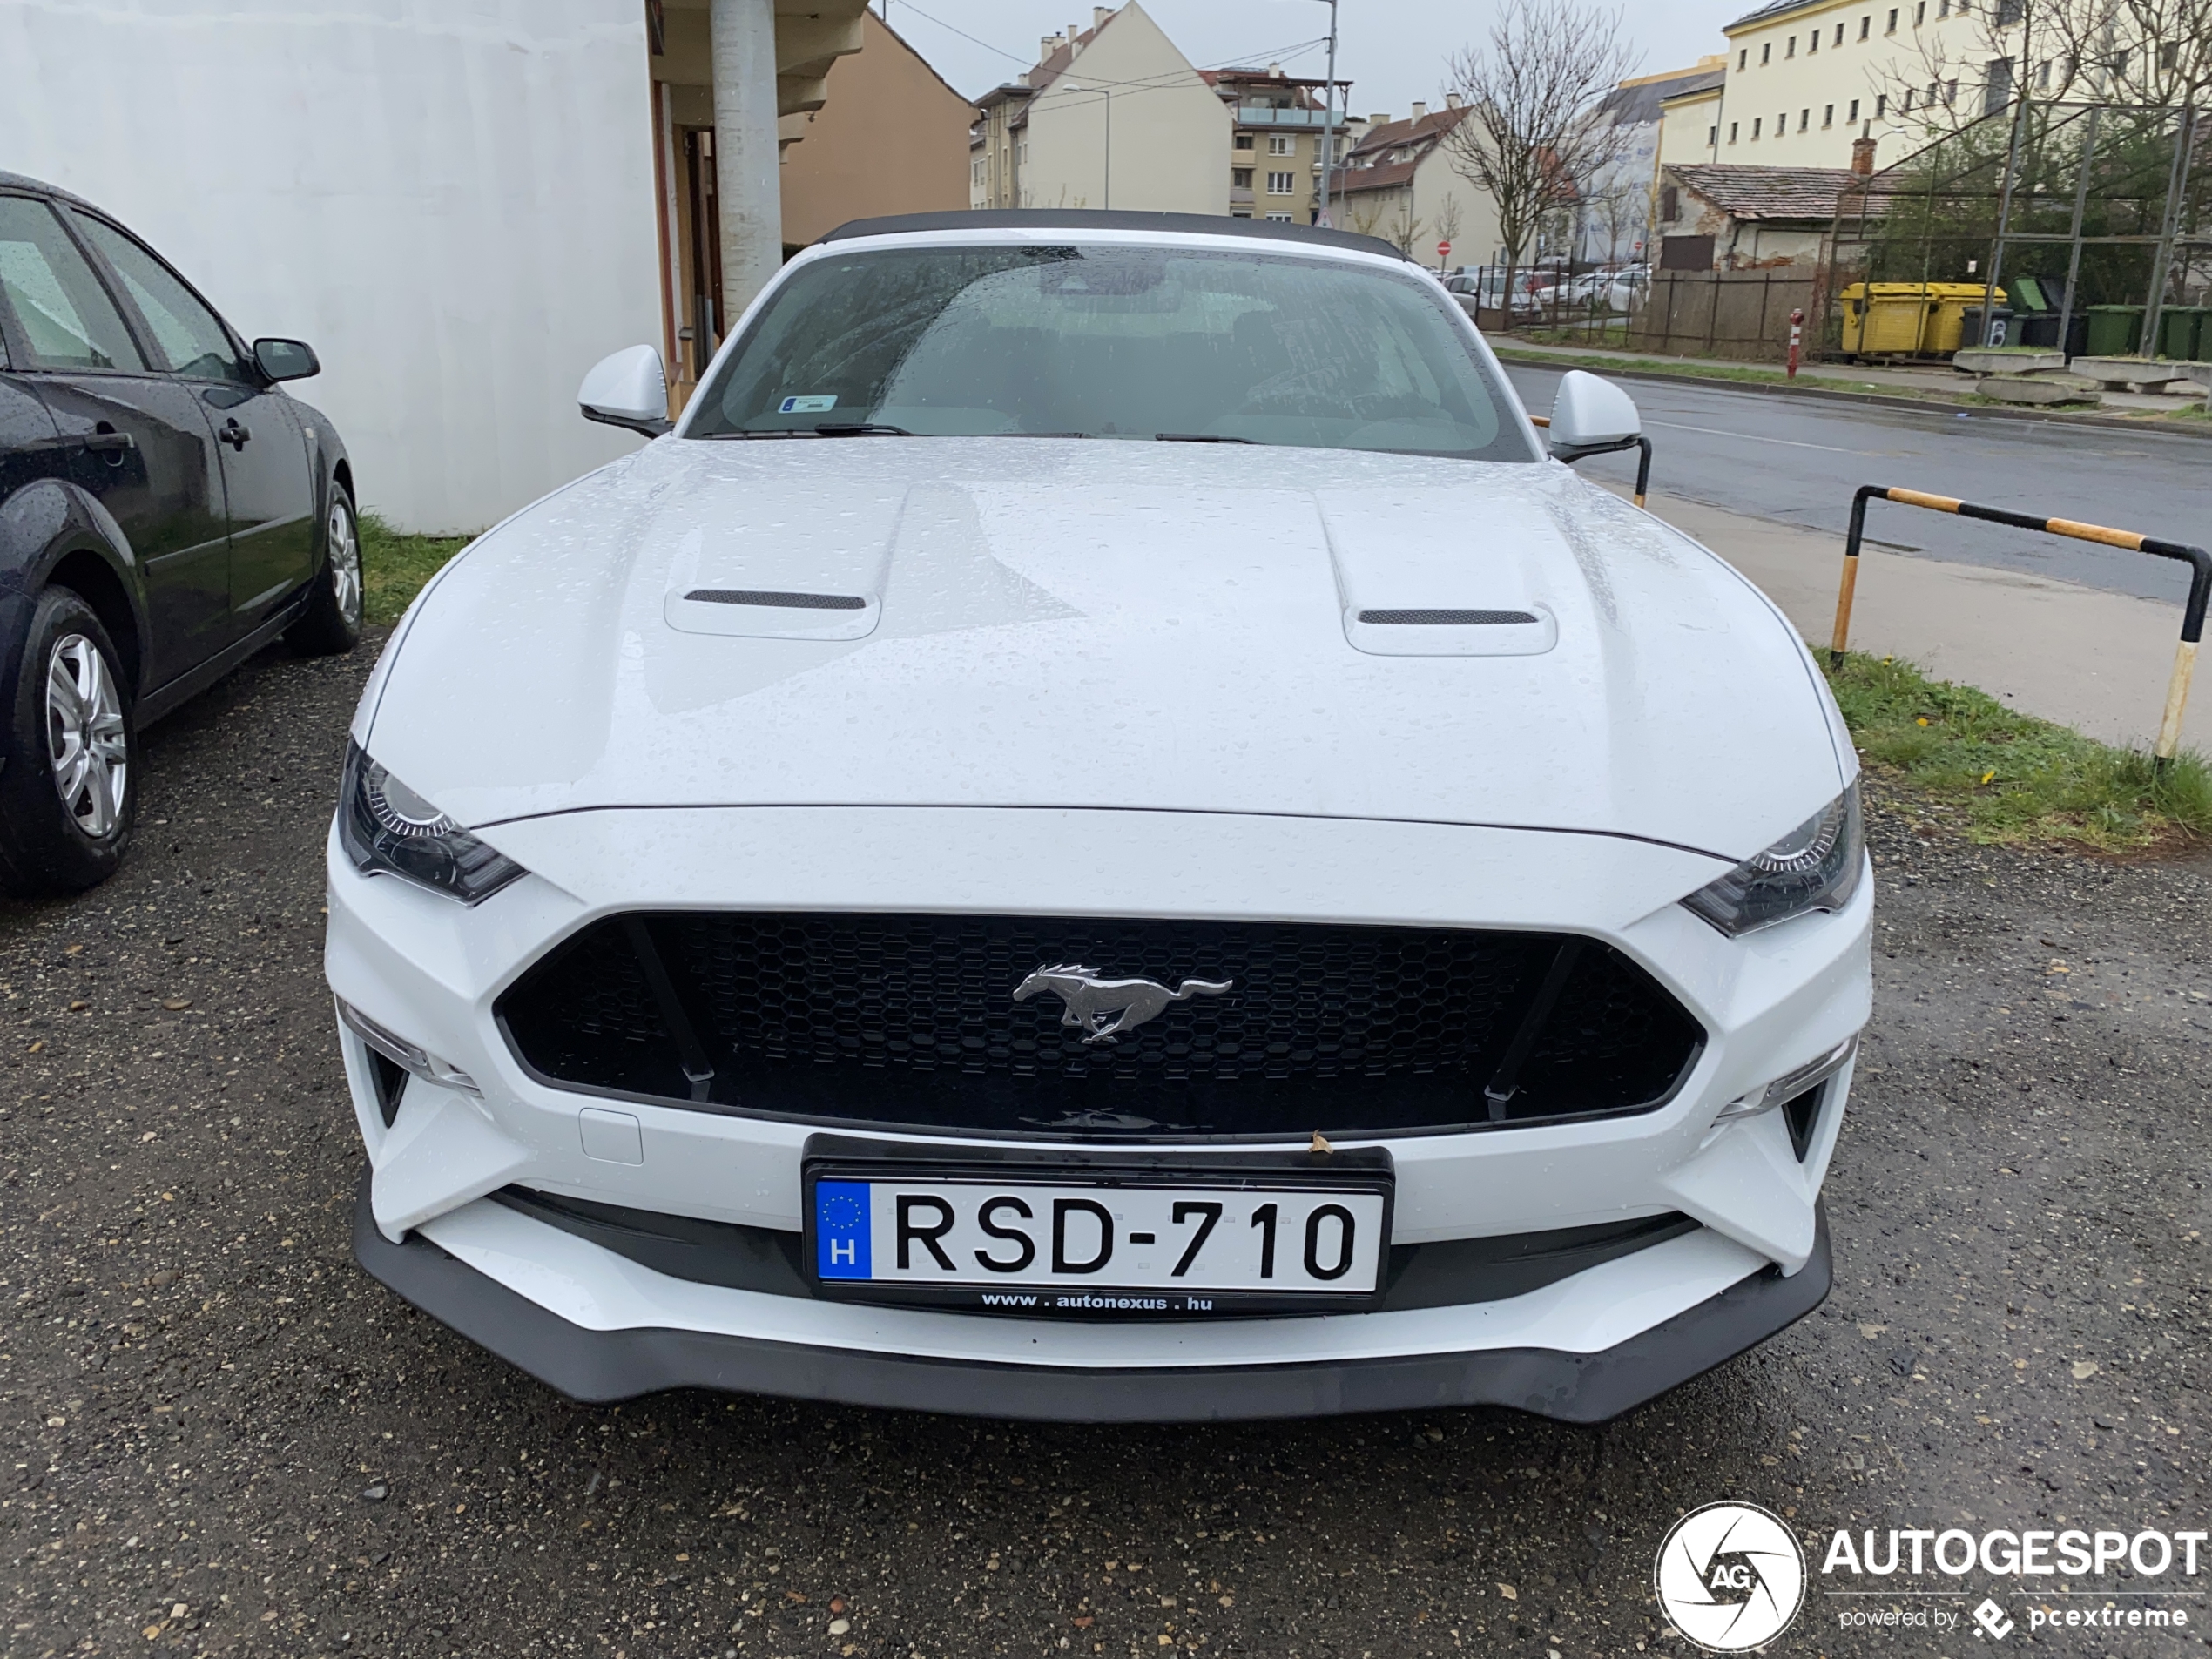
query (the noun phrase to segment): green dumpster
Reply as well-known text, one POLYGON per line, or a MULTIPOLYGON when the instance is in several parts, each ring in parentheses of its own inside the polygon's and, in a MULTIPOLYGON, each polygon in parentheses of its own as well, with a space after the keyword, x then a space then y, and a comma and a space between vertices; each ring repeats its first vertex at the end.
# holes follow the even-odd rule
POLYGON ((2161 308, 2159 354, 2173 361, 2198 361, 2205 347, 2202 335, 2208 307, 2199 306, 2170 306, 2161 308))
POLYGON ((2087 307, 2087 354, 2093 357, 2124 356, 2133 354, 2138 347, 2145 307, 2139 305, 2106 305, 2087 307))

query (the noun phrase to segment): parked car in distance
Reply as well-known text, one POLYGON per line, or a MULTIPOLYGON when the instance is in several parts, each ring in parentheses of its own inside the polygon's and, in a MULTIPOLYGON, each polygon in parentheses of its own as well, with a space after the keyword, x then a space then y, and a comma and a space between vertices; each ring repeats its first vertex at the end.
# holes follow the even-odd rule
POLYGON ((0 733, 0 888, 24 896, 91 887, 118 868, 130 841, 138 795, 138 732, 278 637, 310 654, 345 651, 361 637, 362 584, 351 464, 332 423, 281 388, 320 371, 314 351, 300 341, 265 337, 247 345, 169 265, 117 221, 66 191, 0 172, 0 689, 9 699, 0 733))
POLYGON ((732 332, 671 431, 658 353, 638 344, 591 370, 578 404, 654 440, 502 524, 450 563, 385 657, 355 724, 327 859, 327 969, 368 1170, 355 1204, 356 1258, 394 1291, 558 1389, 598 1400, 691 1385, 938 1411, 1074 1420, 1259 1417, 1487 1402, 1581 1421, 1615 1416, 1764 1339, 1820 1303, 1832 1271, 1820 1198, 1869 1006, 1871 893, 1850 738, 1806 647, 1783 614, 1718 557, 1561 464, 1637 443, 1637 410, 1620 388, 1571 370, 1540 436, 1489 348, 1433 274, 1370 237, 1198 215, 1035 210, 929 213, 845 226, 785 265, 732 332))

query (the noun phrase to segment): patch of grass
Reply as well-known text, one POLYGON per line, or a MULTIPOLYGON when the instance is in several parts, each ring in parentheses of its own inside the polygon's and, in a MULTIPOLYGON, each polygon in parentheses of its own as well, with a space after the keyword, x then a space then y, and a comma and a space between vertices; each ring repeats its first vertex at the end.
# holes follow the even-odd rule
POLYGON ((2159 768, 2147 752, 2105 745, 2067 727, 2020 713, 1976 688, 1930 679, 1908 662, 1853 652, 1828 678, 1865 762, 1920 792, 1958 808, 1972 840, 2010 843, 2061 842, 2111 853, 2164 849, 2212 835, 2212 765, 2188 751, 2159 768))
POLYGON ((374 512, 362 512, 359 523, 364 571, 364 601, 367 621, 387 625, 396 622, 427 581, 472 538, 469 536, 436 536, 400 532, 374 512))

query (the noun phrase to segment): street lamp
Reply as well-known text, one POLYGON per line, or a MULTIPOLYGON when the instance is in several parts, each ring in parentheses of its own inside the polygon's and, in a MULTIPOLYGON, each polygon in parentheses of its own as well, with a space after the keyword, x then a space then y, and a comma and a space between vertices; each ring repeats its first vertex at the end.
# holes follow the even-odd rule
POLYGON ((1064 89, 1072 92, 1097 94, 1105 99, 1104 121, 1103 174, 1104 208, 1110 211, 1111 90, 1106 87, 1069 84, 1064 89))
POLYGON ((1334 105, 1338 37, 1338 0, 1322 0, 1329 6, 1331 16, 1328 45, 1327 84, 1325 90, 1325 121, 1321 141, 1321 193, 1317 223, 1325 226, 1332 223, 1329 203, 1335 163, 1333 140, 1336 127, 1334 105))

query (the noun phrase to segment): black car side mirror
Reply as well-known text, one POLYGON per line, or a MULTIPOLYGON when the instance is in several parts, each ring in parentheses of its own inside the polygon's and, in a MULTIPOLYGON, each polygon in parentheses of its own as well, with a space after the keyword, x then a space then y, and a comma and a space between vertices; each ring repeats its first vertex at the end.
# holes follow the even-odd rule
POLYGON ((320 361, 314 349, 304 341, 291 339, 264 337, 253 342, 253 354, 262 372, 273 381, 284 381, 313 377, 320 373, 320 361))

